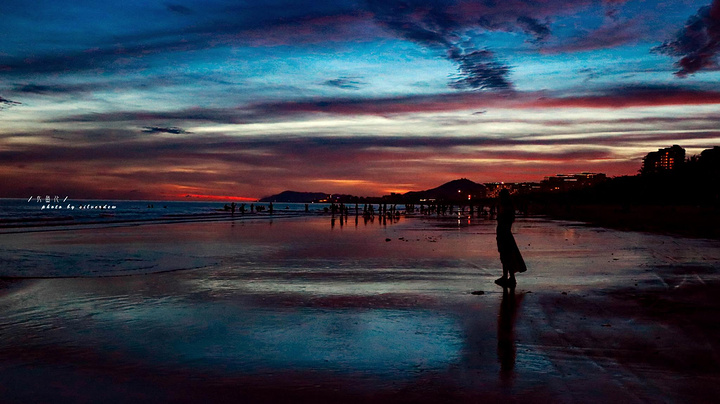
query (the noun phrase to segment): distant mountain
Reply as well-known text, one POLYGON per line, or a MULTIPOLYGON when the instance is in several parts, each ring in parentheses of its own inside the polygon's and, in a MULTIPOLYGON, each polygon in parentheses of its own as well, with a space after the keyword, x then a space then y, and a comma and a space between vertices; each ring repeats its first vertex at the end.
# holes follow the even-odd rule
POLYGON ((289 191, 285 191, 278 194, 265 197, 260 199, 259 202, 275 202, 298 203, 308 203, 312 202, 316 200, 327 199, 330 194, 315 192, 303 192, 289 191))
POLYGON ((465 202, 469 200, 483 198, 486 194, 486 187, 467 179, 463 178, 448 182, 435 188, 423 191, 413 191, 403 194, 404 199, 409 201, 432 200, 440 200, 450 202, 465 202))

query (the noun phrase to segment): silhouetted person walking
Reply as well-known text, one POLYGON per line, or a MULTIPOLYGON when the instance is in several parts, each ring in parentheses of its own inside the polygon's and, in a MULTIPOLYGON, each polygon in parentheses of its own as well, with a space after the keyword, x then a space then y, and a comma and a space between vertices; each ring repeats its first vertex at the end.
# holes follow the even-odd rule
POLYGON ((505 188, 500 192, 497 216, 497 225, 496 236, 499 253, 503 271, 503 276, 495 281, 496 284, 505 287, 513 287, 516 285, 515 272, 525 272, 527 269, 511 231, 512 225, 515 219, 515 210, 511 200, 509 191, 505 188))

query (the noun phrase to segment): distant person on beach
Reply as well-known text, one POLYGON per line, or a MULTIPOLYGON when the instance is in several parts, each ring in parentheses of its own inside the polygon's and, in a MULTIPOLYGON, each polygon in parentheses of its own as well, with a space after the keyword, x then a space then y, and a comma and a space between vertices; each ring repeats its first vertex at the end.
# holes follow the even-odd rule
POLYGON ((497 214, 497 227, 496 234, 497 244, 503 271, 503 276, 495 281, 496 284, 505 287, 513 287, 516 285, 515 272, 525 272, 527 269, 521 254, 511 231, 512 225, 515 219, 515 210, 508 189, 503 189, 500 193, 497 214))

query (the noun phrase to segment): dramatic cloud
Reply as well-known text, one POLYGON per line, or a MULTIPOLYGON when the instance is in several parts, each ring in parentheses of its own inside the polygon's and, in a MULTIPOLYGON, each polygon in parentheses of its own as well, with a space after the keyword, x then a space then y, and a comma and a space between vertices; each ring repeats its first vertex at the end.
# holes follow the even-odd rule
MULTIPOLYGON (((502 2, 458 0, 366 0, 325 3, 280 2, 271 6, 240 4, 216 4, 203 7, 203 12, 199 13, 184 5, 166 3, 165 8, 180 18, 177 26, 146 31, 139 27, 136 33, 96 39, 82 48, 82 43, 59 52, 46 50, 16 55, 10 53, 0 59, 0 71, 10 75, 81 72, 86 70, 117 71, 147 68, 151 58, 179 52, 186 53, 226 46, 257 45, 271 46, 376 39, 382 34, 378 27, 398 37, 430 48, 457 64, 459 73, 465 80, 453 82, 451 86, 473 89, 506 89, 509 85, 509 66, 493 57, 492 49, 478 36, 483 32, 520 32, 531 36, 534 42, 544 41, 551 36, 551 21, 559 16, 566 15, 598 3, 592 0, 580 0, 570 3, 563 0, 547 0, 540 2, 508 0, 502 2), (480 59, 477 52, 485 52, 480 59)), ((585 48, 609 46, 598 33, 598 39, 581 44, 585 48)), ((622 1, 604 2, 613 7, 622 1)), ((612 43, 620 43, 619 35, 612 43)), ((615 26, 605 31, 617 31, 615 26)))
POLYGON ((522 96, 502 93, 450 93, 437 95, 370 98, 365 97, 351 98, 316 98, 305 101, 282 101, 252 104, 235 108, 195 108, 164 112, 148 111, 121 111, 74 115, 46 120, 50 123, 98 123, 168 121, 189 122, 193 121, 228 124, 248 124, 252 123, 286 121, 298 116, 320 114, 344 115, 353 116, 373 115, 390 117, 396 115, 464 110, 493 107, 509 107, 524 99, 528 103, 541 95, 535 94, 522 96))
POLYGON ((130 123, 151 121, 204 122, 222 124, 244 124, 287 121, 297 116, 311 116, 317 114, 325 114, 351 116, 377 116, 390 117, 398 115, 480 110, 471 113, 483 113, 489 108, 498 109, 575 108, 616 108, 720 104, 720 91, 691 89, 671 86, 629 86, 613 88, 572 96, 549 92, 534 92, 450 93, 433 95, 374 98, 361 97, 355 98, 326 98, 303 101, 284 101, 252 104, 235 108, 196 108, 165 112, 145 111, 122 111, 75 115, 47 120, 51 123, 97 123, 126 122, 130 123))
POLYGON ((403 38, 431 48, 442 50, 448 59, 457 63, 460 77, 451 82, 450 87, 458 89, 482 90, 507 89, 511 87, 508 80, 509 68, 496 60, 491 52, 487 50, 476 50, 473 45, 467 43, 466 31, 477 26, 446 11, 448 4, 435 4, 431 2, 418 2, 411 4, 401 1, 369 0, 370 8, 379 24, 403 38))
MULTIPOLYGON (((0 150, 0 172, 5 172, 7 190, 21 196, 54 189, 78 198, 100 193, 106 197, 130 197, 151 196, 176 197, 189 193, 221 195, 259 196, 294 187, 315 187, 321 179, 329 192, 345 192, 378 195, 398 184, 405 184, 410 189, 426 189, 461 175, 479 181, 538 180, 562 166, 563 170, 600 171, 612 174, 634 172, 640 165, 642 152, 630 159, 617 154, 617 150, 649 144, 661 144, 679 139, 678 134, 670 132, 663 133, 598 134, 572 137, 562 136, 527 135, 518 137, 474 136, 431 137, 425 136, 354 136, 293 137, 281 135, 244 137, 240 138, 222 135, 170 137, 133 137, 131 131, 123 141, 122 133, 117 133, 117 141, 97 142, 42 142, 36 145, 13 143, 0 150), (36 179, 30 185, 27 181, 28 175, 36 179)), ((679 135, 687 140, 718 139, 720 131, 709 131, 679 135)), ((82 134, 85 139, 96 138, 95 132, 89 131, 82 134)))
MULTIPOLYGON (((497 59, 492 51, 477 42, 477 31, 522 32, 533 37, 532 43, 541 43, 551 36, 550 18, 591 5, 592 1, 578 1, 572 2, 549 0, 541 2, 530 2, 518 0, 494 1, 432 1, 428 0, 406 1, 368 0, 369 8, 374 14, 376 20, 381 26, 403 38, 431 48, 443 50, 447 58, 458 65, 459 77, 450 83, 450 87, 458 89, 483 90, 506 90, 513 87, 509 79, 510 67, 497 59)), ((614 25, 600 28, 587 39, 576 44, 556 48, 555 52, 593 49, 616 46, 636 38, 627 27, 614 25)), ((614 8, 625 1, 603 1, 614 8)))
POLYGON ((5 75, 16 75, 70 73, 94 70, 98 72, 136 70, 149 67, 152 58, 174 53, 186 53, 228 46, 271 46, 308 43, 318 43, 376 37, 376 32, 365 27, 371 24, 370 19, 362 11, 342 2, 336 5, 303 5, 290 3, 264 7, 244 4, 206 7, 201 15, 183 6, 167 5, 168 10, 186 17, 181 25, 160 30, 145 30, 139 27, 137 34, 115 35, 110 38, 99 37, 86 45, 84 50, 74 46, 56 51, 46 50, 19 55, 0 55, 0 71, 5 75))
POLYGON ((720 49, 720 0, 714 0, 710 6, 700 8, 696 14, 689 18, 685 26, 677 35, 675 39, 665 42, 653 50, 659 53, 681 58, 676 64, 679 69, 675 74, 681 78, 704 69, 716 69, 718 65, 718 53, 720 49))
POLYGON ((265 103, 252 105, 245 110, 247 120, 273 116, 286 116, 290 114, 300 114, 321 113, 343 115, 367 115, 390 116, 398 114, 426 113, 494 108, 516 109, 535 108, 618 108, 675 105, 687 105, 720 104, 720 91, 691 89, 672 86, 627 86, 600 90, 590 93, 571 96, 550 92, 536 92, 452 93, 423 96, 376 98, 330 98, 308 101, 265 103))
MULTIPOLYGON (((369 161, 389 163, 396 159, 424 164, 424 160, 416 159, 421 155, 430 164, 433 159, 439 160, 457 158, 473 160, 499 158, 498 162, 509 156, 522 162, 528 160, 552 160, 594 158, 610 158, 609 147, 642 144, 648 142, 665 142, 678 134, 670 132, 611 134, 588 134, 581 137, 530 135, 510 137, 485 136, 481 135, 441 137, 415 136, 389 136, 385 137, 365 136, 348 137, 334 136, 310 137, 282 136, 255 136, 240 138, 222 135, 185 137, 172 139, 164 138, 146 139, 128 136, 126 140, 101 143, 45 144, 39 147, 16 145, 0 152, 0 157, 4 164, 23 164, 56 163, 76 161, 106 163, 108 167, 122 167, 125 162, 139 163, 154 158, 161 164, 182 161, 215 164, 219 162, 244 166, 291 168, 298 161, 311 161, 318 167, 306 167, 310 171, 319 173, 328 168, 327 164, 369 161), (445 155, 438 155, 437 150, 443 151, 445 155)), ((719 130, 688 132, 681 136, 683 140, 712 139, 720 136, 719 130)), ((342 172, 351 173, 357 171, 359 166, 341 168, 342 172)), ((94 137, 93 132, 85 132, 84 137, 94 137)), ((373 171, 371 164, 361 170, 373 171)))
MULTIPOLYGON (((562 0, 529 1, 521 0, 489 1, 455 0, 438 1, 428 0, 367 0, 368 8, 374 15, 379 24, 407 39, 430 46, 448 47, 456 45, 474 30, 514 32, 523 32, 534 36, 536 40, 543 40, 551 34, 550 19, 576 12, 599 2, 590 0, 580 0, 569 2, 562 0)), ((626 1, 601 2, 615 6, 626 1)))
POLYGON ((716 68, 719 0, 673 0, 657 2, 614 0, 339 0, 331 2, 284 0, 241 2, 234 0, 164 0, 160 2, 125 2, 121 8, 107 2, 81 2, 71 7, 45 0, 0 6, 5 32, 0 64, 0 126, 0 196, 21 196, 33 187, 41 195, 61 187, 76 196, 173 197, 186 194, 260 196, 288 189, 314 189, 323 183, 323 191, 378 195, 390 189, 426 189, 460 176, 479 181, 537 180, 555 172, 598 171, 614 175, 635 173, 646 151, 678 143, 689 150, 718 143, 720 87, 709 80, 680 81, 665 73, 667 61, 647 52, 648 39, 665 38, 692 16, 678 36, 657 49, 678 59, 678 76, 716 68))

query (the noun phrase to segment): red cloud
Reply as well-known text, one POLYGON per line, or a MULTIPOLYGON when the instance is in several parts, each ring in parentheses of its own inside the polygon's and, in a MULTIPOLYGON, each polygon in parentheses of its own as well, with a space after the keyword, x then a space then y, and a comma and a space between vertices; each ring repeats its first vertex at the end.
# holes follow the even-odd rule
POLYGON ((519 103, 519 107, 556 108, 617 108, 663 106, 674 105, 689 105, 720 104, 720 92, 713 91, 673 88, 630 88, 625 90, 618 89, 606 94, 554 98, 548 97, 542 97, 530 102, 519 103))

